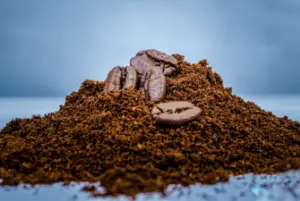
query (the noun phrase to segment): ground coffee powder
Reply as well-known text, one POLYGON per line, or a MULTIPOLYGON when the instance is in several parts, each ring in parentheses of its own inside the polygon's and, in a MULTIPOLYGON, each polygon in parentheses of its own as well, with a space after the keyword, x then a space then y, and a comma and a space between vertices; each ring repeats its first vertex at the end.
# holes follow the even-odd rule
POLYGON ((187 63, 181 55, 175 53, 181 73, 166 78, 167 82, 167 91, 164 102, 173 101, 189 101, 202 110, 199 118, 182 126, 165 126, 157 125, 152 117, 151 110, 155 105, 143 91, 131 88, 107 92, 103 92, 104 82, 87 80, 83 82, 78 92, 74 92, 67 96, 65 103, 57 112, 47 114, 42 117, 34 116, 29 119, 15 119, 9 122, 0 132, 0 176, 3 180, 2 185, 16 185, 21 183, 38 184, 49 184, 55 182, 87 181, 92 182, 100 182, 105 189, 106 193, 99 193, 95 191, 96 187, 86 186, 84 190, 89 191, 98 196, 110 195, 115 196, 121 194, 132 196, 142 192, 165 192, 167 185, 172 184, 188 185, 200 182, 209 184, 228 180, 230 175, 237 175, 251 172, 256 173, 272 173, 300 168, 300 123, 290 120, 286 117, 280 118, 275 116, 270 112, 265 111, 252 102, 246 102, 241 98, 232 94, 231 88, 225 88, 219 75, 212 70, 205 60, 192 64, 187 63))

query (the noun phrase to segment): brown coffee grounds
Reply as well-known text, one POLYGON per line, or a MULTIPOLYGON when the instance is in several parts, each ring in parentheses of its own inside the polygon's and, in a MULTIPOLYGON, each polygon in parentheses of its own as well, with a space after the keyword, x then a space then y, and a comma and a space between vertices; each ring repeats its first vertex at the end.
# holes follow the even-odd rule
POLYGON ((246 102, 241 98, 232 94, 231 88, 224 88, 221 77, 208 66, 206 60, 193 64, 185 63, 183 56, 177 54, 173 55, 179 60, 180 73, 171 77, 167 77, 167 94, 164 102, 171 101, 188 101, 201 108, 202 112, 199 118, 183 126, 160 126, 156 125, 151 115, 151 110, 154 105, 144 92, 131 88, 103 93, 104 82, 87 80, 83 82, 78 92, 74 92, 67 96, 65 103, 57 112, 47 114, 43 117, 35 116, 29 119, 15 119, 9 122, 0 132, 0 176, 3 180, 2 185, 16 185, 21 183, 38 184, 49 184, 55 182, 62 182, 67 183, 74 181, 100 182, 107 192, 102 194, 95 191, 95 187, 86 186, 84 190, 91 192, 97 196, 117 195, 122 194, 134 196, 142 192, 165 192, 167 185, 172 184, 181 184, 185 186, 200 182, 209 184, 228 180, 229 176, 247 173, 273 173, 300 168, 300 124, 285 117, 281 118, 275 116, 271 113, 263 110, 252 102, 246 102))

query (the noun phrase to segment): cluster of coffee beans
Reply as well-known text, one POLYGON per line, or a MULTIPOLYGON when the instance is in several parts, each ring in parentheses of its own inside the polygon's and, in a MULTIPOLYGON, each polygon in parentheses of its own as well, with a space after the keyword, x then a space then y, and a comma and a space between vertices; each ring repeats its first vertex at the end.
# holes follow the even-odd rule
MULTIPOLYGON (((153 49, 139 51, 130 61, 130 65, 125 67, 117 66, 111 69, 105 81, 104 91, 118 90, 133 87, 140 90, 144 90, 148 95, 150 100, 154 102, 162 102, 166 94, 166 80, 165 76, 171 76, 179 70, 178 62, 175 57, 166 54, 160 51, 153 49)), ((201 109, 196 107, 191 103, 184 101, 176 102, 162 103, 153 108, 152 112, 153 116, 157 121, 157 123, 173 125, 181 125, 195 119, 200 115, 201 109)))

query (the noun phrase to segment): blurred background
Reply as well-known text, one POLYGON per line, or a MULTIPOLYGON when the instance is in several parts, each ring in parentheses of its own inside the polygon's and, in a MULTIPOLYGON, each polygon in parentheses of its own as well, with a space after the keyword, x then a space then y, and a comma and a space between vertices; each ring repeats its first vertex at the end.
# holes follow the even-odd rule
POLYGON ((87 1, 77 0, 0 0, 0 97, 63 97, 73 91, 77 91, 82 81, 86 79, 104 80, 110 68, 117 65, 125 65, 129 63, 129 59, 142 49, 155 48, 170 54, 177 53, 183 54, 188 62, 196 62, 202 59, 207 59, 213 69, 223 77, 226 86, 232 86, 234 93, 243 94, 295 94, 300 92, 300 82, 298 78, 300 73, 300 34, 299 17, 300 1, 296 0, 275 1, 271 0, 262 1, 258 0, 245 1, 229 0, 223 2, 217 1, 187 0, 113 0, 107 1, 91 0, 87 1))

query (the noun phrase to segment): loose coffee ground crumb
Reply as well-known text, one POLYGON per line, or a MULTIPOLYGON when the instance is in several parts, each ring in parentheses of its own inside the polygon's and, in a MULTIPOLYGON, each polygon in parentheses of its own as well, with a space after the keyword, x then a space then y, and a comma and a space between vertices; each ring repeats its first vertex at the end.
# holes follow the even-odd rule
POLYGON ((144 92, 131 88, 103 93, 104 82, 87 80, 83 82, 78 92, 74 92, 67 96, 65 103, 57 112, 47 114, 42 117, 34 116, 29 119, 15 119, 9 122, 0 132, 0 176, 3 180, 2 185, 16 185, 21 183, 36 184, 50 184, 56 182, 68 183, 74 181, 100 182, 105 189, 106 193, 100 193, 87 186, 84 190, 91 192, 96 196, 103 196, 124 194, 128 196, 134 196, 142 192, 165 192, 167 185, 172 184, 181 184, 186 186, 200 182, 210 184, 228 180, 229 176, 250 173, 266 173, 270 174, 300 168, 300 124, 285 117, 281 118, 277 117, 270 112, 265 111, 252 102, 246 102, 241 98, 232 94, 231 88, 225 88, 221 77, 208 66, 206 60, 193 64, 188 64, 180 54, 173 55, 179 60, 180 72, 172 77, 167 77, 167 93, 164 102, 171 101, 188 101, 202 109, 200 117, 186 125, 178 126, 160 126, 155 124, 151 114, 151 110, 155 104, 149 100, 144 92))

